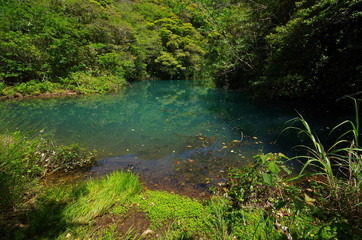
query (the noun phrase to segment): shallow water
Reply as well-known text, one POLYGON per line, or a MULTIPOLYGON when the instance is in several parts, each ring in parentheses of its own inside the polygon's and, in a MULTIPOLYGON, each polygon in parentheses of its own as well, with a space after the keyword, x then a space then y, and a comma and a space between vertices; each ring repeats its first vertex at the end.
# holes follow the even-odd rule
POLYGON ((255 102, 238 92, 207 88, 190 81, 149 81, 135 83, 119 94, 43 99, 31 99, 20 101, 10 101, 1 103, 0 114, 12 127, 42 135, 50 135, 58 143, 64 144, 79 143, 81 146, 98 149, 98 165, 91 170, 96 174, 103 174, 118 169, 131 169, 156 186, 168 183, 181 186, 190 184, 201 187, 231 166, 240 165, 250 160, 252 155, 259 152, 288 152, 291 144, 290 136, 284 135, 275 143, 286 121, 296 116, 296 112, 283 106, 255 102))

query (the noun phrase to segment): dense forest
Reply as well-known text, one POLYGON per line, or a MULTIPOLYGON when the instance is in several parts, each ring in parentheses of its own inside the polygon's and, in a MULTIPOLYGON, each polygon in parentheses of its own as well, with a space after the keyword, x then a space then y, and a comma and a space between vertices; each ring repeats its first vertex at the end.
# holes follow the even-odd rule
POLYGON ((0 90, 2 95, 8 97, 68 90, 83 93, 118 91, 126 82, 153 79, 202 79, 208 84, 212 83, 227 88, 246 90, 268 98, 321 99, 333 101, 346 95, 358 94, 361 90, 362 52, 361 47, 362 1, 358 0, 276 0, 236 1, 220 0, 216 1, 204 0, 141 0, 127 1, 105 0, 100 1, 86 0, 29 0, 23 1, 5 0, 0 2, 0 90))

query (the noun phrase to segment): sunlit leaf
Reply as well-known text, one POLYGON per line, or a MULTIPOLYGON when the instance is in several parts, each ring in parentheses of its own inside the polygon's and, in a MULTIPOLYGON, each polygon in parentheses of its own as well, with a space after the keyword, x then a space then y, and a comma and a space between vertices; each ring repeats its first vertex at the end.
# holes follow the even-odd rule
POLYGON ((274 174, 278 174, 281 170, 280 169, 275 162, 270 162, 268 165, 269 170, 274 174))

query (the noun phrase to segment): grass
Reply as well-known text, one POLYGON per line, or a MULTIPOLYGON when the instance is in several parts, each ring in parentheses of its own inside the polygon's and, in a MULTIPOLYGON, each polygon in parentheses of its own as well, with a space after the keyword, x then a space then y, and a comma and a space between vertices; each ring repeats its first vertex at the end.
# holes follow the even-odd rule
POLYGON ((116 172, 99 179, 92 179, 79 183, 74 186, 65 185, 57 188, 51 189, 38 198, 38 200, 31 211, 27 215, 29 227, 28 232, 29 236, 33 236, 40 233, 50 238, 69 239, 69 235, 75 238, 81 238, 90 237, 93 230, 92 227, 102 216, 111 212, 111 209, 124 204, 134 195, 138 193, 142 187, 138 179, 138 177, 129 172, 116 172))
POLYGON ((137 176, 130 173, 116 172, 101 179, 92 179, 85 182, 85 186, 81 185, 76 187, 71 194, 77 200, 72 204, 68 205, 64 210, 63 213, 65 217, 70 219, 79 223, 89 222, 105 213, 114 206, 124 204, 129 198, 138 193, 141 189, 141 185, 137 176))

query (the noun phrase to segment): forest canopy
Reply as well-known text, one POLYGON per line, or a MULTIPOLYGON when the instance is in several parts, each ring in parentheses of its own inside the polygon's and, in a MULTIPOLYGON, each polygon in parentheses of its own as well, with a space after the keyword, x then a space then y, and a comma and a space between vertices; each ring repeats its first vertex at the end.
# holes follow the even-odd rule
POLYGON ((68 89, 82 93, 118 91, 128 81, 155 79, 201 79, 225 87, 250 91, 268 98, 311 99, 322 99, 334 101, 338 98, 362 91, 362 49, 361 51, 362 0, 257 0, 253 1, 209 0, 126 0, 122 1, 110 0, 24 0, 2 0, 0 5, 0 90, 2 95, 13 96, 19 93, 24 95, 68 89))

